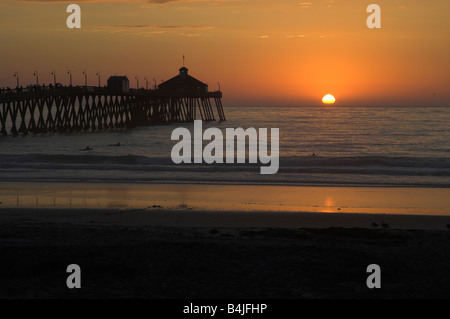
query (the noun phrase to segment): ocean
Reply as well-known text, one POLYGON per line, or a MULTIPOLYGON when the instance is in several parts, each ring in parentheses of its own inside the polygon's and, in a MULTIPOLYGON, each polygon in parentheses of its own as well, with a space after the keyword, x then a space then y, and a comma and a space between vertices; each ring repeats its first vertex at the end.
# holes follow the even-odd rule
POLYGON ((177 141, 171 141, 171 132, 178 127, 185 127, 193 131, 193 123, 186 123, 141 127, 125 130, 113 130, 98 132, 82 132, 71 134, 0 137, 0 181, 119 182, 154 183, 186 183, 231 184, 361 186, 450 187, 450 107, 355 107, 333 106, 299 107, 225 107, 227 121, 203 123, 203 128, 216 127, 225 132, 225 128, 279 128, 280 167, 276 175, 260 175, 260 164, 187 164, 173 164, 170 152, 177 141), (88 145, 92 150, 82 151, 88 145))

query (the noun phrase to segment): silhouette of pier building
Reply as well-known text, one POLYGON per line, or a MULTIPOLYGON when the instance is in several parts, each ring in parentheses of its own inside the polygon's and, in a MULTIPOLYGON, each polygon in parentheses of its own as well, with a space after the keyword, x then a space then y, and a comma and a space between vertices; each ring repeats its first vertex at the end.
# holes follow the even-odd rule
POLYGON ((109 90, 113 91, 124 92, 129 92, 129 79, 125 76, 112 76, 108 79, 107 84, 107 86, 109 90))
POLYGON ((204 83, 187 74, 189 70, 185 67, 180 67, 178 75, 160 84, 157 88, 162 92, 174 92, 178 94, 189 93, 189 94, 202 93, 206 93, 208 90, 208 86, 204 83))
POLYGON ((226 120, 221 101, 222 91, 209 92, 207 85, 188 74, 188 69, 182 66, 178 75, 162 83, 156 89, 129 89, 129 78, 118 76, 109 77, 107 87, 79 86, 31 86, 27 88, 5 89, 0 90, 0 134, 7 135, 29 134, 86 131, 95 131, 113 128, 129 128, 138 126, 171 123, 191 122, 199 117, 205 121, 214 121, 216 113, 220 121, 226 120), (213 112, 213 103, 217 112, 213 112))

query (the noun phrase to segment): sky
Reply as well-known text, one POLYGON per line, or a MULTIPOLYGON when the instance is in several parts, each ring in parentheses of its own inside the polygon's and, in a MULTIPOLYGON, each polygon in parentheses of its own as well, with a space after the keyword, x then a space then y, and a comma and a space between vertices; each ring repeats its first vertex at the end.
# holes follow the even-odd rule
POLYGON ((151 87, 154 78, 158 84, 178 74, 184 55, 189 74, 208 84, 210 90, 217 90, 220 82, 224 105, 237 106, 268 105, 277 106, 318 105, 325 94, 334 94, 337 105, 389 105, 450 106, 450 11, 450 1, 446 0, 241 0, 136 0, 126 1, 78 0, 62 1, 40 0, 5 0, 0 2, 0 87, 16 87, 16 71, 22 85, 36 83, 36 70, 41 84, 53 82, 52 71, 56 73, 57 81, 65 85, 69 84, 68 70, 72 71, 73 85, 84 85, 83 70, 87 75, 89 85, 98 85, 98 72, 103 86, 110 75, 127 75, 132 87, 145 85, 145 77, 151 87), (66 27, 67 5, 75 3, 81 7, 81 29, 70 29, 66 27), (381 29, 369 29, 365 23, 369 15, 366 10, 370 3, 377 3, 381 9, 381 29))

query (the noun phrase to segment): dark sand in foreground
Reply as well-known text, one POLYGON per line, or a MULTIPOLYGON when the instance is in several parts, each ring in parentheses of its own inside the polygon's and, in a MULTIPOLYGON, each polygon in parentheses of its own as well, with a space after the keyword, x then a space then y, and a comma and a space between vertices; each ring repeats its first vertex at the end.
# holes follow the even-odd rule
POLYGON ((448 298, 450 291, 450 232, 446 227, 448 217, 355 214, 200 212, 181 210, 146 209, 142 210, 4 209, 0 209, 0 247, 2 259, 0 266, 0 298, 245 298, 448 298), (66 266, 76 263, 82 268, 82 288, 71 290, 66 287, 66 266), (367 274, 366 269, 369 264, 378 264, 381 268, 382 289, 368 289, 366 285, 367 274), (389 229, 371 228, 370 221, 378 222, 382 220, 389 224, 389 229))

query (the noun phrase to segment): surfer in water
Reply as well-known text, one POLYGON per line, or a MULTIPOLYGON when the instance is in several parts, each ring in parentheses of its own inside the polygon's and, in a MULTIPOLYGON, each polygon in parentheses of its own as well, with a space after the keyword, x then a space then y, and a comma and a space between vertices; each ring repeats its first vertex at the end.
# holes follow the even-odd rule
POLYGON ((86 146, 86 148, 78 150, 81 151, 88 151, 93 150, 90 146, 86 146))
POLYGON ((109 144, 109 146, 121 146, 120 142, 119 142, 115 144, 109 144))

